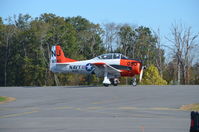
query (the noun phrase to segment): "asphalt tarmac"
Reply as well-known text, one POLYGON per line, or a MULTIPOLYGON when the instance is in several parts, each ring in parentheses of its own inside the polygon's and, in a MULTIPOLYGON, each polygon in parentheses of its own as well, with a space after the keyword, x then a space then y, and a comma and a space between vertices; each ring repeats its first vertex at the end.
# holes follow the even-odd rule
POLYGON ((0 132, 76 132, 188 132, 190 125, 190 111, 184 111, 179 109, 179 107, 185 104, 199 103, 199 86, 134 86, 100 87, 70 86, 72 87, 0 87, 0 96, 5 96, 16 97, 16 101, 4 104, 0 104, 0 132))

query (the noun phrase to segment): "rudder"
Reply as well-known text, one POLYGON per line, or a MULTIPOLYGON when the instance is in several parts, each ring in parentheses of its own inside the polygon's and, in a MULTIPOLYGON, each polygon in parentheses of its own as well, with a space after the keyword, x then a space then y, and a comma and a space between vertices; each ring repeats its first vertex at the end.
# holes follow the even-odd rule
POLYGON ((62 51, 61 46, 57 45, 56 48, 56 57, 57 63, 63 63, 72 62, 76 62, 76 60, 68 58, 67 59, 64 55, 63 49, 62 51))

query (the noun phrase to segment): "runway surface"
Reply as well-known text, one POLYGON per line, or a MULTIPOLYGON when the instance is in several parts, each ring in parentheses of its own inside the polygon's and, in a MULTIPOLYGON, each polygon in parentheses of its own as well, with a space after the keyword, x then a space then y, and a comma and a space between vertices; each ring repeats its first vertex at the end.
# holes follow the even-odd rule
POLYGON ((190 125, 190 111, 183 111, 178 108, 185 104, 199 103, 199 86, 140 86, 134 87, 130 86, 104 87, 90 87, 72 86, 70 87, 0 87, 0 96, 5 96, 16 97, 16 101, 4 104, 0 104, 0 132, 79 132, 188 132, 190 125))

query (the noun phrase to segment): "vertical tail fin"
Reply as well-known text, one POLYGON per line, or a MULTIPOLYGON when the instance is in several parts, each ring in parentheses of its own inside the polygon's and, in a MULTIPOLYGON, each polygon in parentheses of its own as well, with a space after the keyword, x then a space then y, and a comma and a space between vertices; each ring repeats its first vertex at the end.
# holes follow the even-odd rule
POLYGON ((57 45, 56 48, 56 55, 57 63, 64 63, 71 62, 75 62, 77 61, 69 58, 66 58, 64 55, 64 53, 61 48, 61 46, 57 45))
POLYGON ((52 46, 51 51, 50 67, 50 70, 53 71, 55 71, 52 69, 55 69, 57 63, 64 63, 71 62, 75 62, 77 61, 69 58, 66 58, 64 55, 64 53, 61 48, 61 46, 57 45, 56 46, 52 46))

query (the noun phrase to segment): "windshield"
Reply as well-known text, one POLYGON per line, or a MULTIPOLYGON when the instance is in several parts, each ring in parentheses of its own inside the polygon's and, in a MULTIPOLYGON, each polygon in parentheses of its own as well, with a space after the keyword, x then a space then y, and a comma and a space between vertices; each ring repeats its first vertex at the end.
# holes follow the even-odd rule
POLYGON ((123 55, 122 54, 121 59, 128 59, 128 57, 127 57, 123 55))
POLYGON ((94 59, 119 59, 123 58, 127 59, 127 57, 119 53, 107 53, 109 54, 104 54, 97 57, 94 59))

